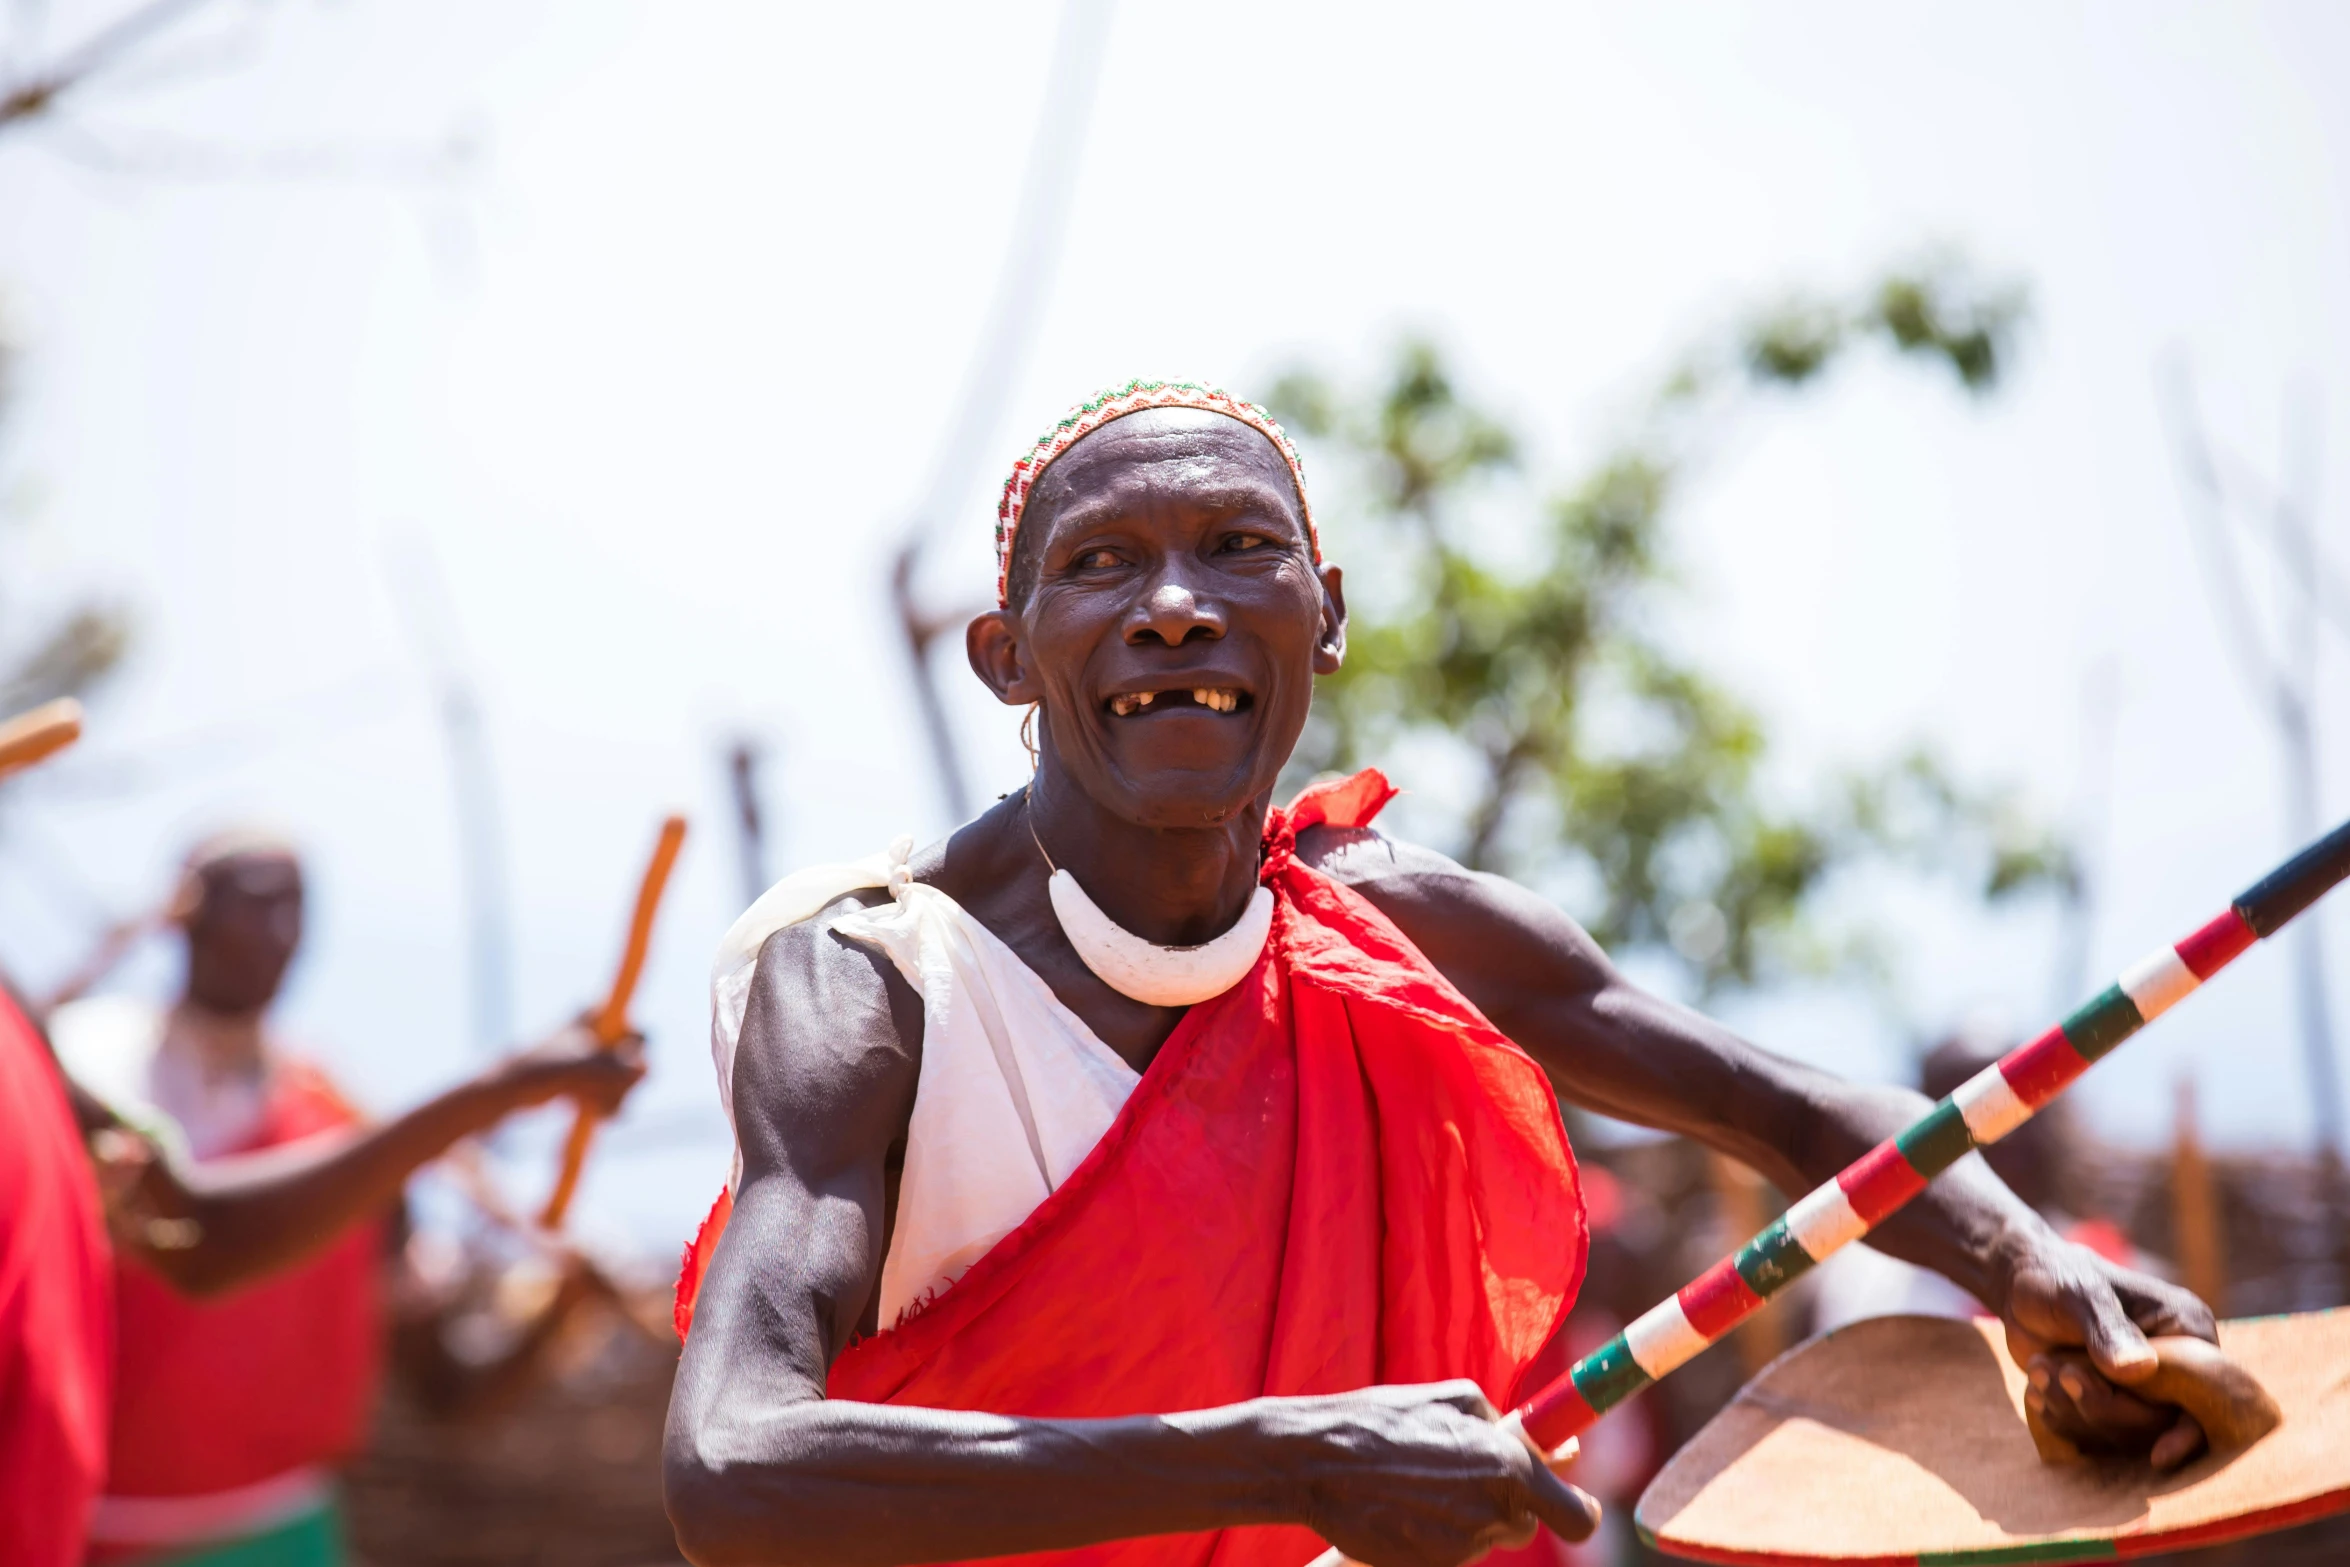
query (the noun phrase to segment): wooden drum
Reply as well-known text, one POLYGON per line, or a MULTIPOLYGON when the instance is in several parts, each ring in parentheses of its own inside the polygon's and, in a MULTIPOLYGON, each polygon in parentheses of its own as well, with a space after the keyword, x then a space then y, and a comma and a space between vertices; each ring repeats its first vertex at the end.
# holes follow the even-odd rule
POLYGON ((2280 1425, 2245 1448, 2210 1453, 2168 1476, 2137 1460, 2042 1461, 2023 1417, 2024 1374, 2008 1357, 1998 1324, 1919 1317, 1870 1318, 1805 1344, 1772 1364, 1666 1466, 1641 1499, 1635 1516, 1644 1539, 1676 1557, 1731 1564, 1918 1564, 2059 1563, 2126 1558, 2241 1538, 2350 1508, 2350 1310, 2222 1323, 2221 1348, 2263 1384, 2284 1415, 2280 1425))

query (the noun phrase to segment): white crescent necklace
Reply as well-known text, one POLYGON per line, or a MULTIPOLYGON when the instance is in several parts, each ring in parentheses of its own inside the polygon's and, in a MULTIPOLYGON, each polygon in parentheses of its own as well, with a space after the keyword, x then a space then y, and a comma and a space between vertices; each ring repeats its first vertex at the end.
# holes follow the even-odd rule
POLYGON ((1238 921, 1221 935, 1197 946, 1171 947, 1149 942, 1124 929, 1101 911, 1069 871, 1054 866, 1036 831, 1031 797, 1022 802, 1033 839, 1049 869, 1048 894, 1057 919, 1075 951, 1091 972, 1119 993, 1149 1005, 1169 1007, 1188 1006, 1224 993, 1238 983, 1254 966, 1269 936, 1274 900, 1269 889, 1259 884, 1238 921))

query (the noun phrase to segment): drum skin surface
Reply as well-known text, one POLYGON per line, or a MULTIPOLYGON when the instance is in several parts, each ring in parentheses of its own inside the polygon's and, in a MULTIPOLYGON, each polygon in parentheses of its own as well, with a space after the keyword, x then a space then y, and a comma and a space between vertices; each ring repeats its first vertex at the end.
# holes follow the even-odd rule
POLYGON ((2103 1458, 2053 1465, 2039 1459, 2023 1418, 2024 1375, 2008 1358, 1999 1324, 1910 1316, 1867 1319, 1799 1346, 1764 1370, 1664 1468, 1637 1504, 1638 1530, 1655 1548, 1689 1560, 1760 1567, 1821 1563, 1937 1567, 2116 1560, 2246 1537, 2350 1508, 2350 1310, 2222 1322, 2221 1347, 2259 1380, 2285 1411, 2282 1425, 2248 1449, 2208 1455, 2166 1477, 2142 1463, 2103 1458))

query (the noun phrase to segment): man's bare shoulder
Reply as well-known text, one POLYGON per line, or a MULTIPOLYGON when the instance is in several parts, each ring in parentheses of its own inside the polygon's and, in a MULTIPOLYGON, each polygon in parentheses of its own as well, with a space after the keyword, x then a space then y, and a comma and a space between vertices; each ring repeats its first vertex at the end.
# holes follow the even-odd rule
POLYGON ((771 1134, 805 1154, 828 1126, 863 1142, 880 1122, 901 1125, 910 1108, 912 1083, 919 1064, 922 1033, 922 1001, 884 954, 840 934, 834 927, 840 917, 888 901, 885 889, 862 889, 767 937, 758 954, 734 1065, 734 1110, 747 1157, 771 1134))
POLYGON ((1388 898, 1448 902, 1476 899, 1481 892, 1512 885, 1501 879, 1472 871, 1438 851, 1382 832, 1375 828, 1316 825, 1299 833, 1296 852, 1300 861, 1384 905, 1388 898))
POLYGON ((1578 989, 1602 957, 1586 933, 1557 905, 1506 877, 1469 869, 1443 853, 1372 829, 1317 826, 1298 835, 1299 860, 1364 896, 1387 917, 1441 970, 1493 1011, 1500 1001, 1494 986, 1519 987, 1573 970, 1578 989))
POLYGON ((756 961, 755 988, 762 988, 771 980, 780 980, 792 974, 818 972, 831 962, 830 954, 841 948, 863 949, 835 934, 834 925, 843 917, 874 908, 890 900, 887 889, 879 887, 858 887, 842 895, 805 918, 776 929, 762 943, 756 961))
POLYGON ((1299 834, 1297 852, 1300 860, 1363 895, 1434 957, 1430 939, 1440 933, 1453 937, 1495 937, 1557 912, 1552 906, 1505 878, 1470 870, 1439 851, 1365 827, 1316 826, 1299 834))

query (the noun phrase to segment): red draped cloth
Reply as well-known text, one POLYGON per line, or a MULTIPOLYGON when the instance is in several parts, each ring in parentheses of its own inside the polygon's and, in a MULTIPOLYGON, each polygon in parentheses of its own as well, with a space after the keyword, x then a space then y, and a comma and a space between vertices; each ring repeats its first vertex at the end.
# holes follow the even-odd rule
MULTIPOLYGON (((1311 788, 1267 822, 1263 874, 1277 901, 1267 952, 1242 984, 1188 1010, 1093 1153, 1034 1213, 917 1316, 846 1349, 828 1377, 831 1398, 1044 1417, 1106 1417, 1211 1407, 1250 1399, 1469 1377, 1506 1408, 1525 1368, 1559 1329, 1582 1277, 1587 1237, 1574 1164, 1549 1082, 1368 901, 1297 860, 1295 836, 1310 825, 1366 825, 1394 792, 1381 774, 1311 788)), ((1047 1552, 1034 1560, 1106 1567, 1295 1567, 1323 1548, 1306 1529, 1256 1527, 1047 1552)), ((690 1250, 679 1308, 685 1322, 717 1224, 690 1250)))
POLYGON ((90 1510, 104 1473, 113 1364, 112 1280, 98 1191, 62 1082, 41 1038, 13 1003, 0 996, 0 1562, 10 1567, 68 1567, 81 1559, 90 1510))
MULTIPOLYGON (((119 1361, 108 1494, 117 1498, 186 1497, 236 1490, 309 1465, 333 1464, 350 1456, 363 1441, 380 1376, 385 1330, 381 1297, 385 1226, 375 1220, 355 1226, 316 1257, 218 1299, 200 1300, 181 1294, 137 1260, 118 1262, 119 1361)), ((357 1123, 360 1118, 319 1070, 297 1060, 275 1065, 263 1123, 242 1153, 270 1148, 357 1123)))

